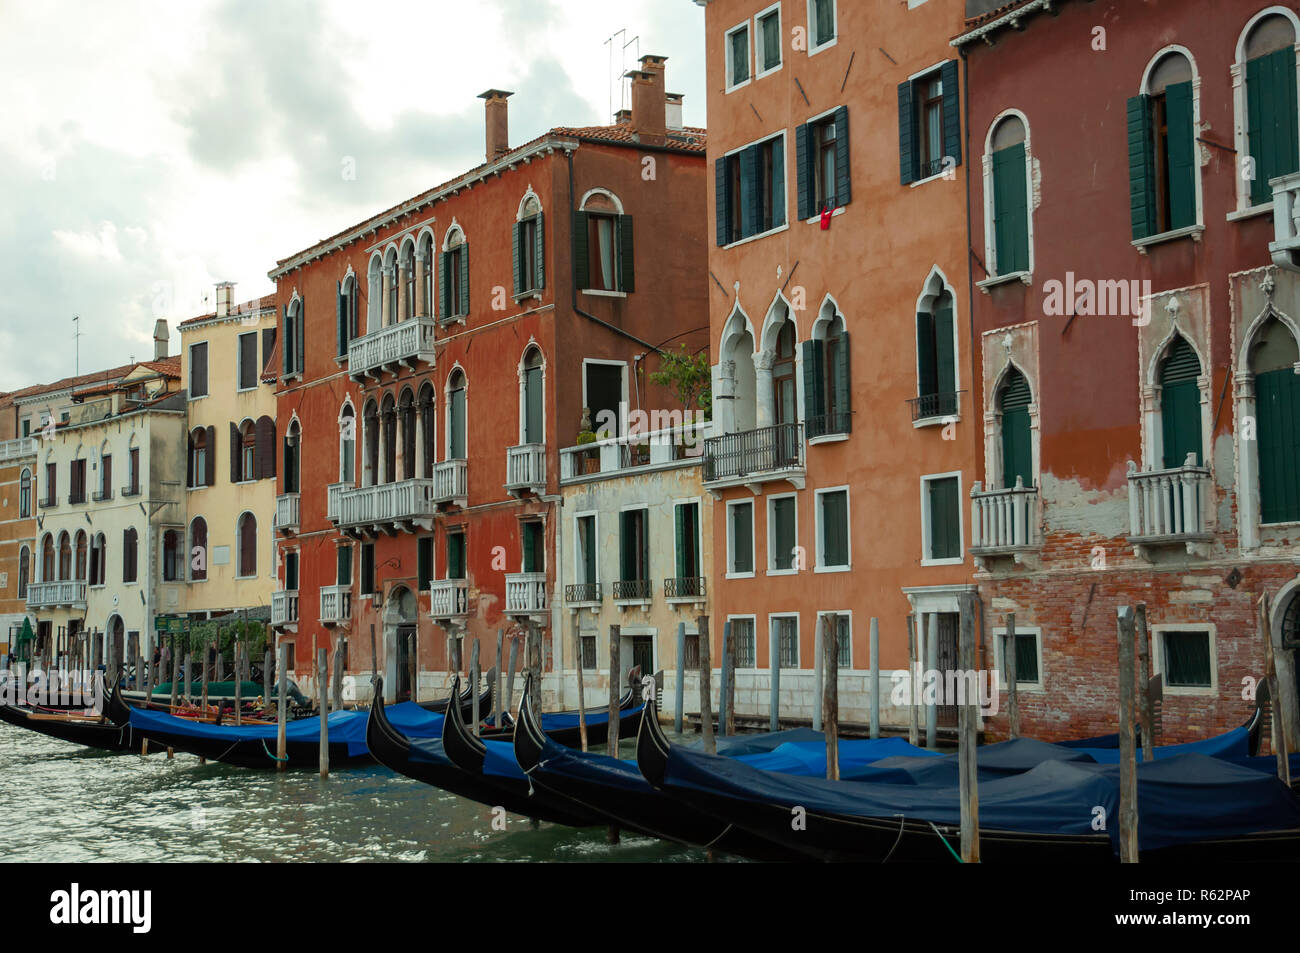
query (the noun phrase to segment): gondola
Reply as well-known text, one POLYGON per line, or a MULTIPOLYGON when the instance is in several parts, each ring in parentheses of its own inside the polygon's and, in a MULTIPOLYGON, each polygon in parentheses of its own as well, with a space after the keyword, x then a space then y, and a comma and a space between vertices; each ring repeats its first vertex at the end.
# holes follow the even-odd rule
MULTIPOLYGON (((960 808, 956 784, 901 779, 891 783, 803 778, 763 771, 737 761, 675 746, 663 735, 649 704, 638 737, 638 765, 648 781, 688 809, 698 810, 757 835, 796 858, 836 861, 885 861, 950 862, 956 858, 960 808)), ((1140 847, 1142 859, 1261 860, 1295 857, 1300 847, 1300 801, 1276 778, 1237 764, 1199 754, 1179 754, 1138 766, 1140 847)), ((1111 823, 1104 832, 1091 829, 1098 805, 1112 819, 1118 808, 1118 769, 1058 746, 1057 758, 1039 761, 1027 770, 979 782, 981 860, 1013 863, 1112 863, 1116 858, 1117 824, 1111 823)), ((908 773, 912 765, 883 762, 877 771, 908 773)), ((1045 752, 1029 751, 1037 759, 1045 752)))
MULTIPOLYGON (((450 694, 445 697, 426 702, 417 702, 419 706, 428 712, 440 714, 446 714, 452 696, 450 694)), ((488 687, 481 692, 479 698, 479 708, 480 714, 491 712, 494 695, 494 685, 490 682, 488 687)), ((472 686, 467 685, 459 697, 461 702, 461 710, 465 717, 472 718, 473 700, 472 694, 473 690, 472 686)))
POLYGON ((127 710, 121 699, 120 684, 115 683, 102 715, 98 716, 71 711, 41 711, 26 707, 0 705, 0 721, 60 740, 100 750, 117 752, 140 751, 141 740, 133 733, 123 712, 127 710))

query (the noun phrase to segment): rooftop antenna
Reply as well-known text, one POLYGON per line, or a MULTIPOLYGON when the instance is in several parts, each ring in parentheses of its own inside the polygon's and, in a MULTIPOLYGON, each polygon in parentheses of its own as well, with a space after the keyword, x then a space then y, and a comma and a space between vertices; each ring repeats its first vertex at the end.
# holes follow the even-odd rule
POLYGON ((80 376, 79 369, 79 337, 83 335, 79 330, 79 315, 74 315, 73 319, 74 327, 74 346, 75 360, 74 364, 75 370, 75 376, 80 376))
MULTIPOLYGON (((609 62, 607 72, 607 82, 609 106, 606 121, 612 122, 614 113, 612 106, 612 100, 614 76, 612 59, 614 46, 613 42, 620 34, 626 37, 626 29, 621 29, 610 35, 604 43, 609 46, 609 62)), ((618 82, 621 84, 622 71, 620 70, 618 82)), ((620 89, 620 107, 622 102, 622 95, 620 89)))
MULTIPOLYGON (((639 60, 640 53, 639 50, 639 33, 623 45, 621 65, 618 82, 620 83, 620 108, 624 108, 623 98, 627 94, 628 86, 622 82, 627 72, 626 57, 626 51, 628 47, 634 44, 636 45, 636 54, 639 60)), ((630 106, 630 102, 626 105, 630 106)))

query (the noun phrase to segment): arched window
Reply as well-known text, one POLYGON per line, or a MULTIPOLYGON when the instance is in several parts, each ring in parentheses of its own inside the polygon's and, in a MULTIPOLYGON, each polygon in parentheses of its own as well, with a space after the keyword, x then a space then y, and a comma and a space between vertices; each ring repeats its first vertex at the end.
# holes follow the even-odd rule
POLYGON ((351 341, 362 334, 357 325, 357 285, 355 275, 349 273, 340 283, 338 287, 337 326, 337 343, 338 357, 343 358, 347 356, 351 341))
POLYGON ((352 406, 348 404, 342 408, 339 419, 340 435, 339 462, 339 481, 345 483, 355 483, 356 430, 355 417, 352 406))
POLYGON ((1023 121, 1018 115, 1008 115, 997 121, 990 131, 985 166, 986 218, 989 224, 987 253, 990 275, 1007 275, 1031 270, 1028 181, 1029 177, 1029 162, 1027 152, 1027 131, 1023 121))
POLYGON ((1300 375, 1295 374, 1295 365, 1300 359, 1297 343, 1287 328, 1275 317, 1270 317, 1257 334, 1250 360, 1255 386, 1260 507, 1260 520, 1264 524, 1300 521, 1300 375))
POLYGON ((432 315, 433 307, 433 275, 434 267, 432 234, 426 232, 422 235, 418 244, 417 256, 421 272, 421 292, 419 304, 419 314, 423 317, 428 317, 432 315))
POLYGON ((58 576, 59 580, 64 581, 72 579, 72 541, 68 533, 65 531, 60 534, 59 541, 59 559, 58 576))
POLYGON ((417 442, 417 421, 414 406, 414 399, 412 393, 408 388, 401 393, 399 408, 399 415, 402 444, 401 461, 402 459, 401 476, 403 480, 416 478, 417 442))
POLYGON ((24 468, 21 473, 20 478, 19 505, 19 518, 30 518, 32 514, 32 474, 30 469, 24 468))
POLYGON ((544 420, 543 365, 541 352, 537 347, 530 347, 524 358, 521 373, 521 395, 522 405, 520 443, 525 444, 540 444, 545 442, 544 420))
POLYGON ((380 481, 380 433, 378 409, 373 399, 367 402, 364 409, 364 437, 365 441, 364 486, 370 486, 377 485, 380 481))
POLYGON ((447 398, 447 459, 466 459, 466 379, 464 373, 460 368, 456 368, 449 378, 447 398))
POLYGON ((53 581, 57 579, 55 544, 51 534, 46 534, 43 539, 42 548, 41 582, 53 581))
POLYGON ((208 546, 208 537, 206 521, 201 517, 197 517, 190 523, 190 543, 187 551, 191 581, 202 581, 207 579, 207 568, 209 551, 208 546))
POLYGON ((398 260, 396 250, 390 248, 385 256, 384 265, 384 273, 386 293, 385 326, 390 326, 397 323, 399 318, 400 279, 398 269, 398 260))
POLYGON ((428 480, 432 478, 437 455, 435 437, 434 392, 433 386, 426 381, 421 387, 418 402, 418 407, 422 440, 423 457, 421 475, 428 480))
POLYGON ((302 375, 304 368, 304 334, 303 303, 301 298, 295 296, 287 307, 285 317, 285 332, 283 344, 283 366, 285 377, 295 374, 302 375))
POLYGON ((1197 169, 1195 161, 1195 134, 1194 71, 1191 61, 1180 51, 1172 50, 1158 57, 1148 69, 1142 94, 1127 101, 1130 174, 1130 202, 1133 236, 1136 240, 1191 226, 1197 223, 1197 169))
POLYGON ((236 482, 258 479, 256 426, 253 421, 249 420, 242 425, 239 432, 238 456, 239 462, 239 475, 236 482))
POLYGON ((382 418, 383 438, 383 483, 391 483, 396 481, 397 449, 397 420, 396 405, 391 394, 384 397, 381 414, 382 418))
POLYGON ((107 557, 106 538, 103 533, 96 533, 91 544, 89 581, 90 585, 103 586, 106 582, 106 565, 107 557))
POLYGON ((21 600, 26 598, 28 586, 30 579, 30 563, 31 555, 28 547, 24 545, 20 548, 18 589, 18 598, 21 600))
POLYGON ((918 305, 917 322, 917 351, 918 395, 913 407, 913 420, 939 419, 956 414, 958 409, 957 378, 954 331, 954 300, 950 291, 936 271, 931 273, 918 305))
POLYGON ((787 319, 783 322, 777 335, 772 370, 773 398, 773 424, 796 424, 799 419, 797 399, 795 364, 795 330, 793 321, 787 319))
POLYGON ((529 194, 521 203, 516 223, 513 227, 512 240, 515 293, 520 295, 539 290, 544 287, 542 211, 536 195, 529 194))
POLYGON ((284 440, 284 490, 286 494, 300 492, 300 455, 301 429, 298 419, 293 419, 290 424, 284 440))
POLYGON ((1298 133, 1296 39, 1295 14, 1289 10, 1265 11, 1248 25, 1238 43, 1238 61, 1232 68, 1238 83, 1244 77, 1244 97, 1238 98, 1238 126, 1244 137, 1238 139, 1238 152, 1254 159, 1253 177, 1242 184, 1249 189, 1249 205, 1269 205, 1273 202, 1270 179, 1300 171, 1300 137, 1298 133))
POLYGON ((621 201, 614 195, 604 190, 593 190, 583 200, 580 212, 576 214, 574 223, 577 251, 575 262, 576 280, 579 288, 587 291, 631 293, 634 289, 632 216, 624 215, 621 201))
POLYGON ((383 280, 382 259, 377 251, 370 259, 368 269, 367 314, 366 333, 372 333, 379 330, 382 322, 383 280))
POLYGON ((162 549, 162 578, 164 582, 177 582, 183 580, 183 542, 180 531, 170 529, 163 532, 162 549))
POLYGON ((209 475, 211 468, 211 453, 208 440, 208 431, 204 428, 197 428, 189 433, 189 455, 187 469, 187 486, 191 488, 206 486, 210 485, 209 475))
POLYGON ((1170 469, 1187 465, 1200 466, 1203 460, 1201 417, 1201 396, 1197 380, 1201 372, 1200 362, 1193 348, 1185 338, 1179 335, 1171 342, 1160 369, 1163 461, 1163 468, 1170 469))
POLYGON ((1027 380, 1017 368, 1011 367, 1004 379, 998 394, 998 407, 1001 419, 1002 483, 1003 488, 1032 487, 1034 483, 1029 406, 1032 402, 1032 396, 1027 380))
POLYGON ((240 516, 237 526, 238 572, 239 577, 254 577, 257 572, 257 525, 256 518, 251 512, 246 512, 240 516))
POLYGON ((402 300, 401 313, 403 321, 415 317, 416 293, 416 284, 414 250, 414 243, 408 240, 402 247, 400 263, 401 273, 402 300))
POLYGON ((75 574, 73 578, 81 582, 87 582, 88 542, 86 532, 79 530, 76 535, 75 542, 75 574))
POLYGON ((807 437, 813 437, 851 432, 851 405, 849 340, 843 317, 829 298, 823 305, 821 317, 814 326, 813 339, 801 343, 807 437))
POLYGON ((123 583, 135 583, 138 578, 138 538, 137 531, 133 528, 126 528, 123 535, 123 583))
POLYGON ((446 237, 443 250, 439 256, 440 316, 442 320, 467 316, 469 312, 469 277, 468 246, 463 232, 459 226, 452 226, 446 237))

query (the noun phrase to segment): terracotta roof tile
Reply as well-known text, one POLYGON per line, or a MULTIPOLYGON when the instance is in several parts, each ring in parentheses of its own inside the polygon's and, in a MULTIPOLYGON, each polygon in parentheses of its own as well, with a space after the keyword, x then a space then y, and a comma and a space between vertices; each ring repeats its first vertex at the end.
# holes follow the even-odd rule
POLYGON ((51 383, 32 386, 12 392, 9 396, 14 401, 50 392, 81 387, 99 382, 120 378, 137 366, 138 362, 100 371, 61 379, 51 383))
MULTIPOLYGON (((273 307, 273 301, 272 296, 262 296, 233 306, 233 313, 252 313, 261 308, 273 307)), ((178 323, 177 327, 187 327, 217 318, 216 311, 190 318, 178 323)))

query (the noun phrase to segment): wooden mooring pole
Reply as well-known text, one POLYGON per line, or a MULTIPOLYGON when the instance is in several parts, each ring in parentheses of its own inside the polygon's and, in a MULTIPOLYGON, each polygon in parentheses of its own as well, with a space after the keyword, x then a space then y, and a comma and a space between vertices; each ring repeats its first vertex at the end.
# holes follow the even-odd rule
POLYGON ((344 672, 343 658, 345 642, 344 638, 341 634, 335 641, 332 662, 333 666, 332 673, 332 710, 342 710, 343 706, 342 697, 342 684, 344 672))
POLYGON ((286 770, 287 750, 287 673, 289 666, 289 655, 290 647, 287 642, 281 644, 279 654, 278 681, 277 722, 277 770, 282 771, 286 770))
POLYGON ((242 692, 241 643, 237 638, 233 644, 234 667, 235 725, 239 727, 242 723, 242 692))
POLYGON ((814 700, 812 716, 812 729, 816 731, 823 731, 823 714, 821 701, 824 697, 825 676, 823 659, 824 651, 825 616, 819 614, 816 618, 814 629, 814 700))
POLYGON ((496 676, 493 693, 494 727, 502 727, 502 713, 505 709, 502 698, 502 693, 504 686, 504 670, 503 647, 504 633, 502 628, 498 628, 496 639, 496 676))
MULTIPOLYGON (((979 716, 978 712, 979 692, 968 675, 965 681, 958 712, 959 720, 959 779, 961 860, 966 863, 978 863, 980 859, 976 751, 979 716)), ((975 593, 967 592, 962 594, 960 602, 959 666, 964 673, 976 673, 975 624, 975 593)))
POLYGON ((699 668, 700 672, 699 683, 701 728, 703 749, 710 754, 716 753, 716 744, 714 736, 711 689, 711 648, 708 616, 702 615, 697 617, 697 629, 699 633, 699 668))
POLYGON ((1137 824, 1137 772, 1134 715, 1134 656, 1135 628, 1134 611, 1131 606, 1119 606, 1117 611, 1119 699, 1120 794, 1119 815, 1119 835, 1120 859, 1122 863, 1136 863, 1138 859, 1137 824))
POLYGON ((736 720, 736 654, 738 637, 734 627, 724 635, 725 643, 725 683, 727 696, 726 711, 726 732, 728 736, 734 736, 736 732, 735 724, 736 720))
MULTIPOLYGON (((608 716, 607 731, 607 755, 617 759, 619 739, 619 705, 622 683, 621 642, 621 625, 611 623, 609 631, 610 643, 609 647, 610 657, 608 716)), ((619 827, 612 825, 607 828, 607 843, 616 844, 620 841, 619 827)))
POLYGON ((684 699, 686 627, 685 622, 678 622, 676 645, 676 658, 677 666, 675 690, 674 723, 674 730, 679 736, 683 730, 683 715, 684 699))
POLYGON ((1271 601, 1267 592, 1260 594, 1257 604, 1257 630, 1264 643, 1265 659, 1265 674, 1271 701, 1271 745, 1276 758, 1278 776, 1289 788, 1291 781, 1289 758, 1291 747, 1286 717, 1283 710, 1276 671, 1275 652, 1269 620, 1271 601))
POLYGON ((720 684, 718 722, 718 736, 726 736, 728 732, 728 702, 729 698, 727 677, 729 668, 729 660, 728 655, 731 645, 731 636, 732 622, 728 619, 724 624, 721 651, 720 684))
POLYGON ((320 716, 319 762, 320 776, 326 779, 329 775, 329 728, 328 724, 329 702, 327 689, 328 685, 328 650, 321 646, 317 651, 317 676, 320 716))
POLYGON ((871 706, 870 712, 869 733, 870 738, 875 739, 879 738, 880 730, 880 677, 879 654, 879 629, 877 617, 872 617, 870 621, 870 633, 869 642, 870 664, 871 706))
POLYGON ((1017 658, 1016 614, 1010 611, 1007 616, 1003 650, 1003 657, 1008 696, 1008 718, 1010 739, 1018 738, 1020 725, 1019 712, 1017 658))
POLYGON ((480 663, 480 643, 478 638, 474 637, 471 649, 470 673, 469 674, 472 687, 472 704, 473 734, 478 737, 481 733, 482 713, 480 709, 480 704, 479 688, 481 680, 480 663))
POLYGON ((511 710, 513 706, 513 688, 517 663, 519 645, 517 639, 512 636, 510 646, 506 688, 504 703, 504 710, 511 710))
POLYGON ((822 701, 822 717, 826 748, 826 775, 829 780, 839 780, 838 733, 838 616, 833 612, 824 616, 823 637, 823 668, 825 676, 825 686, 822 701))
MULTIPOLYGON (((927 673, 934 673, 929 677, 938 678, 938 613, 929 613, 927 617, 928 622, 925 652, 927 673)), ((936 692, 936 697, 926 704, 926 748, 935 749, 937 742, 937 707, 938 701, 936 692)), ((922 684, 926 681, 923 675, 922 684)))
POLYGON ((582 646, 581 626, 580 621, 575 621, 574 632, 575 663, 577 686, 577 699, 580 745, 582 751, 588 751, 588 738, 585 711, 585 683, 582 646))
POLYGON ((770 670, 769 701, 769 731, 776 732, 779 728, 780 659, 779 638, 769 638, 769 666, 770 670))
POLYGON ((542 696, 543 654, 541 630, 536 622, 530 619, 528 623, 528 637, 526 663, 532 676, 529 688, 530 692, 530 701, 534 710, 540 714, 542 710, 541 700, 542 696))
POLYGON ((1151 670, 1149 648, 1149 636, 1145 602, 1140 602, 1136 604, 1135 621, 1135 632, 1138 668, 1137 673, 1137 714, 1141 727, 1141 740, 1142 762, 1153 760, 1154 728, 1150 689, 1151 670))
MULTIPOLYGON (((264 651, 263 684, 263 690, 262 701, 264 714, 272 702, 272 683, 274 656, 273 650, 269 647, 264 651)), ((187 655, 186 672, 187 685, 192 676, 187 655)))
POLYGON ((909 743, 914 746, 919 746, 919 711, 917 706, 918 690, 916 614, 911 612, 907 618, 908 643, 909 651, 908 695, 909 701, 909 743))

